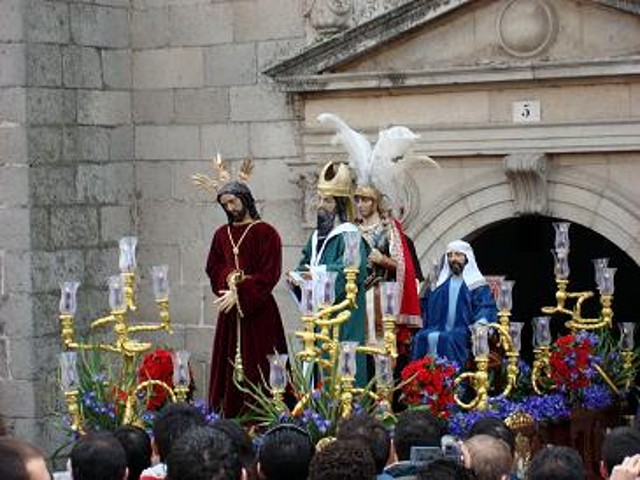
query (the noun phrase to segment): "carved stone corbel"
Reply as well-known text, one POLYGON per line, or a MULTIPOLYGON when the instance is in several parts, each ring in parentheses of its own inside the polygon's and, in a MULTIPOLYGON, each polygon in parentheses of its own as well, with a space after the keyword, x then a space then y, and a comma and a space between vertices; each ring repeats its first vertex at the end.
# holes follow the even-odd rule
POLYGON ((514 200, 516 213, 520 215, 548 214, 548 193, 546 167, 547 154, 539 152, 531 152, 529 153, 517 153, 505 156, 504 161, 504 167, 514 200))
POLYGON ((353 0, 311 0, 306 13, 308 16, 310 25, 315 31, 320 38, 326 38, 350 27, 350 23, 353 10, 353 0))

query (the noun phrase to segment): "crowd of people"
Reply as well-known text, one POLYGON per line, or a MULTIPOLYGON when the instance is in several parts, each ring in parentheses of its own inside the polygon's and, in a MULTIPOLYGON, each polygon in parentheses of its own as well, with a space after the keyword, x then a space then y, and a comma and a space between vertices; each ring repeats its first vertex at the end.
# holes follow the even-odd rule
MULTIPOLYGON (((426 410, 415 409, 401 412, 393 428, 388 427, 375 417, 361 413, 339 420, 335 438, 324 439, 315 446, 308 431, 299 425, 282 423, 261 432, 251 431, 253 438, 236 420, 220 419, 208 424, 200 410, 186 403, 168 403, 157 415, 150 435, 136 426, 123 426, 113 432, 89 432, 76 441, 70 453, 66 471, 50 475, 43 454, 38 448, 11 436, 0 426, 0 479, 9 480, 241 480, 517 480, 519 475, 529 480, 587 480, 587 469, 578 451, 566 446, 544 446, 534 453, 525 472, 515 469, 516 436, 501 419, 485 417, 475 422, 464 439, 455 439, 447 433, 446 421, 434 416, 426 410)), ((634 480, 640 476, 640 431, 623 425, 608 432, 602 444, 599 476, 605 480, 634 480)))

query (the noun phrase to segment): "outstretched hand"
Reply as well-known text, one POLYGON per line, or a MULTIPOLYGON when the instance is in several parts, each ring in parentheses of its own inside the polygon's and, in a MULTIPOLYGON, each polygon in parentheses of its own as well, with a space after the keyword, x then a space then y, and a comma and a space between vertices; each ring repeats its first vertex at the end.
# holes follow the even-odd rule
POLYGON ((619 465, 615 466, 612 470, 612 473, 609 480, 634 480, 640 476, 640 454, 629 457, 625 457, 624 461, 619 465))
POLYGON ((214 305, 217 305, 222 313, 228 313, 237 303, 237 296, 235 292, 231 290, 223 290, 222 294, 219 298, 214 301, 214 305))

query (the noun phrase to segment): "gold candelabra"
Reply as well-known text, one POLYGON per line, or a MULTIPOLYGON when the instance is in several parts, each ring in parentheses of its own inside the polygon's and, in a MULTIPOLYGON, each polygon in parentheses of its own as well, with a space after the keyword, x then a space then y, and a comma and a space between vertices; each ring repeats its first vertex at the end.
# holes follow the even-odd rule
MULTIPOLYGON (((345 235, 345 267, 343 272, 346 280, 344 300, 334 303, 335 289, 334 285, 336 273, 325 272, 317 273, 315 278, 305 281, 301 286, 302 330, 294 333, 302 342, 302 350, 296 354, 308 370, 315 367, 323 380, 323 387, 329 390, 340 402, 341 417, 351 414, 354 398, 367 395, 382 403, 390 394, 391 389, 388 384, 388 374, 384 374, 386 381, 379 380, 378 394, 355 386, 356 358, 357 354, 383 356, 387 358, 386 369, 391 371, 390 364, 397 356, 395 325, 395 310, 397 306, 397 285, 385 281, 380 287, 385 289, 383 311, 383 323, 384 335, 382 344, 370 345, 361 345, 355 342, 340 342, 340 332, 343 325, 350 320, 352 312, 357 306, 359 262, 359 255, 353 255, 358 251, 360 243, 360 235, 345 235), (316 311, 313 305, 319 305, 316 311)), ((292 411, 293 415, 299 414, 310 400, 310 394, 304 394, 292 411)))
MULTIPOLYGON (((154 344, 135 340, 132 335, 141 332, 163 331, 171 334, 169 310, 169 287, 167 275, 168 269, 166 265, 152 267, 151 272, 155 300, 159 314, 157 322, 151 323, 132 323, 128 316, 137 310, 136 300, 135 249, 138 240, 134 237, 126 237, 120 240, 120 266, 121 274, 108 278, 110 314, 90 321, 91 332, 111 325, 114 339, 110 342, 84 342, 76 340, 74 328, 77 307, 76 294, 80 283, 76 281, 66 281, 62 283, 59 317, 63 350, 61 357, 61 382, 72 424, 71 429, 80 433, 84 431, 82 409, 79 403, 79 385, 77 369, 77 351, 96 350, 118 354, 122 360, 122 371, 130 374, 135 371, 135 362, 139 355, 151 349, 154 344)), ((172 401, 187 399, 190 380, 188 370, 188 352, 174 352, 174 388, 161 381, 152 379, 128 387, 127 395, 123 417, 123 424, 135 422, 135 407, 137 400, 137 393, 158 385, 166 391, 172 401)))
POLYGON ((498 322, 488 323, 479 323, 472 328, 472 338, 476 370, 463 373, 456 378, 454 385, 458 386, 466 381, 476 394, 468 401, 462 400, 457 393, 453 395, 455 402, 464 409, 487 410, 490 397, 489 393, 492 387, 489 373, 489 352, 488 335, 492 328, 499 334, 499 343, 508 359, 506 374, 506 384, 498 395, 506 397, 510 395, 517 383, 519 372, 518 366, 520 343, 520 335, 523 324, 510 321, 512 302, 512 292, 515 281, 502 280, 499 285, 499 291, 497 300, 498 308, 498 322))

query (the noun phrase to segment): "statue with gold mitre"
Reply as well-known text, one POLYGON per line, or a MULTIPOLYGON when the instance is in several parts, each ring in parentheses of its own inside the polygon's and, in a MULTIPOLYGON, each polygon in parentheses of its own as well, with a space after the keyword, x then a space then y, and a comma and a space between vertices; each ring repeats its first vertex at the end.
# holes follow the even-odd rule
POLYGON ((345 122, 335 115, 323 112, 318 118, 321 123, 336 130, 335 142, 343 144, 349 155, 349 160, 356 173, 357 185, 354 194, 358 225, 368 248, 366 290, 367 330, 368 343, 375 343, 381 338, 383 329, 380 284, 384 281, 395 281, 398 286, 399 312, 396 321, 396 335, 398 342, 399 363, 405 363, 401 357, 409 355, 410 339, 410 329, 420 328, 422 324, 417 283, 421 278, 421 272, 412 242, 404 233, 401 224, 393 215, 393 206, 399 202, 397 190, 399 165, 398 160, 404 156, 418 137, 406 127, 393 127, 381 131, 377 143, 372 148, 365 136, 350 128, 345 122))
POLYGON ((282 266, 282 248, 280 236, 272 226, 261 220, 256 208, 254 197, 247 184, 252 168, 252 161, 244 161, 236 180, 232 180, 231 173, 218 154, 213 166, 218 178, 198 174, 193 177, 196 184, 211 193, 227 215, 228 223, 218 228, 213 236, 206 266, 206 272, 210 280, 212 291, 218 298, 214 303, 218 306, 219 312, 212 354, 209 395, 210 406, 227 417, 234 417, 246 412, 248 398, 236 387, 236 383, 246 380, 255 385, 261 385, 263 377, 269 373, 268 355, 277 352, 283 354, 287 351, 285 336, 279 311, 272 292, 280 278, 282 266))
MULTIPOLYGON (((344 235, 350 232, 358 232, 358 227, 354 224, 353 185, 353 176, 347 164, 330 161, 322 168, 317 185, 318 200, 316 228, 303 248, 302 257, 296 270, 308 279, 319 278, 327 272, 336 272, 335 291, 335 302, 338 303, 345 299, 345 289, 346 281, 344 270, 346 266, 344 261, 345 241, 344 235)), ((340 327, 340 341, 355 341, 364 346, 365 341, 365 297, 364 284, 366 277, 366 262, 361 262, 356 280, 358 288, 356 306, 347 322, 340 327)), ((366 360, 364 355, 357 354, 357 365, 356 384, 363 387, 366 383, 366 360)), ((366 259, 368 254, 365 244, 360 242, 360 259, 366 259)))

